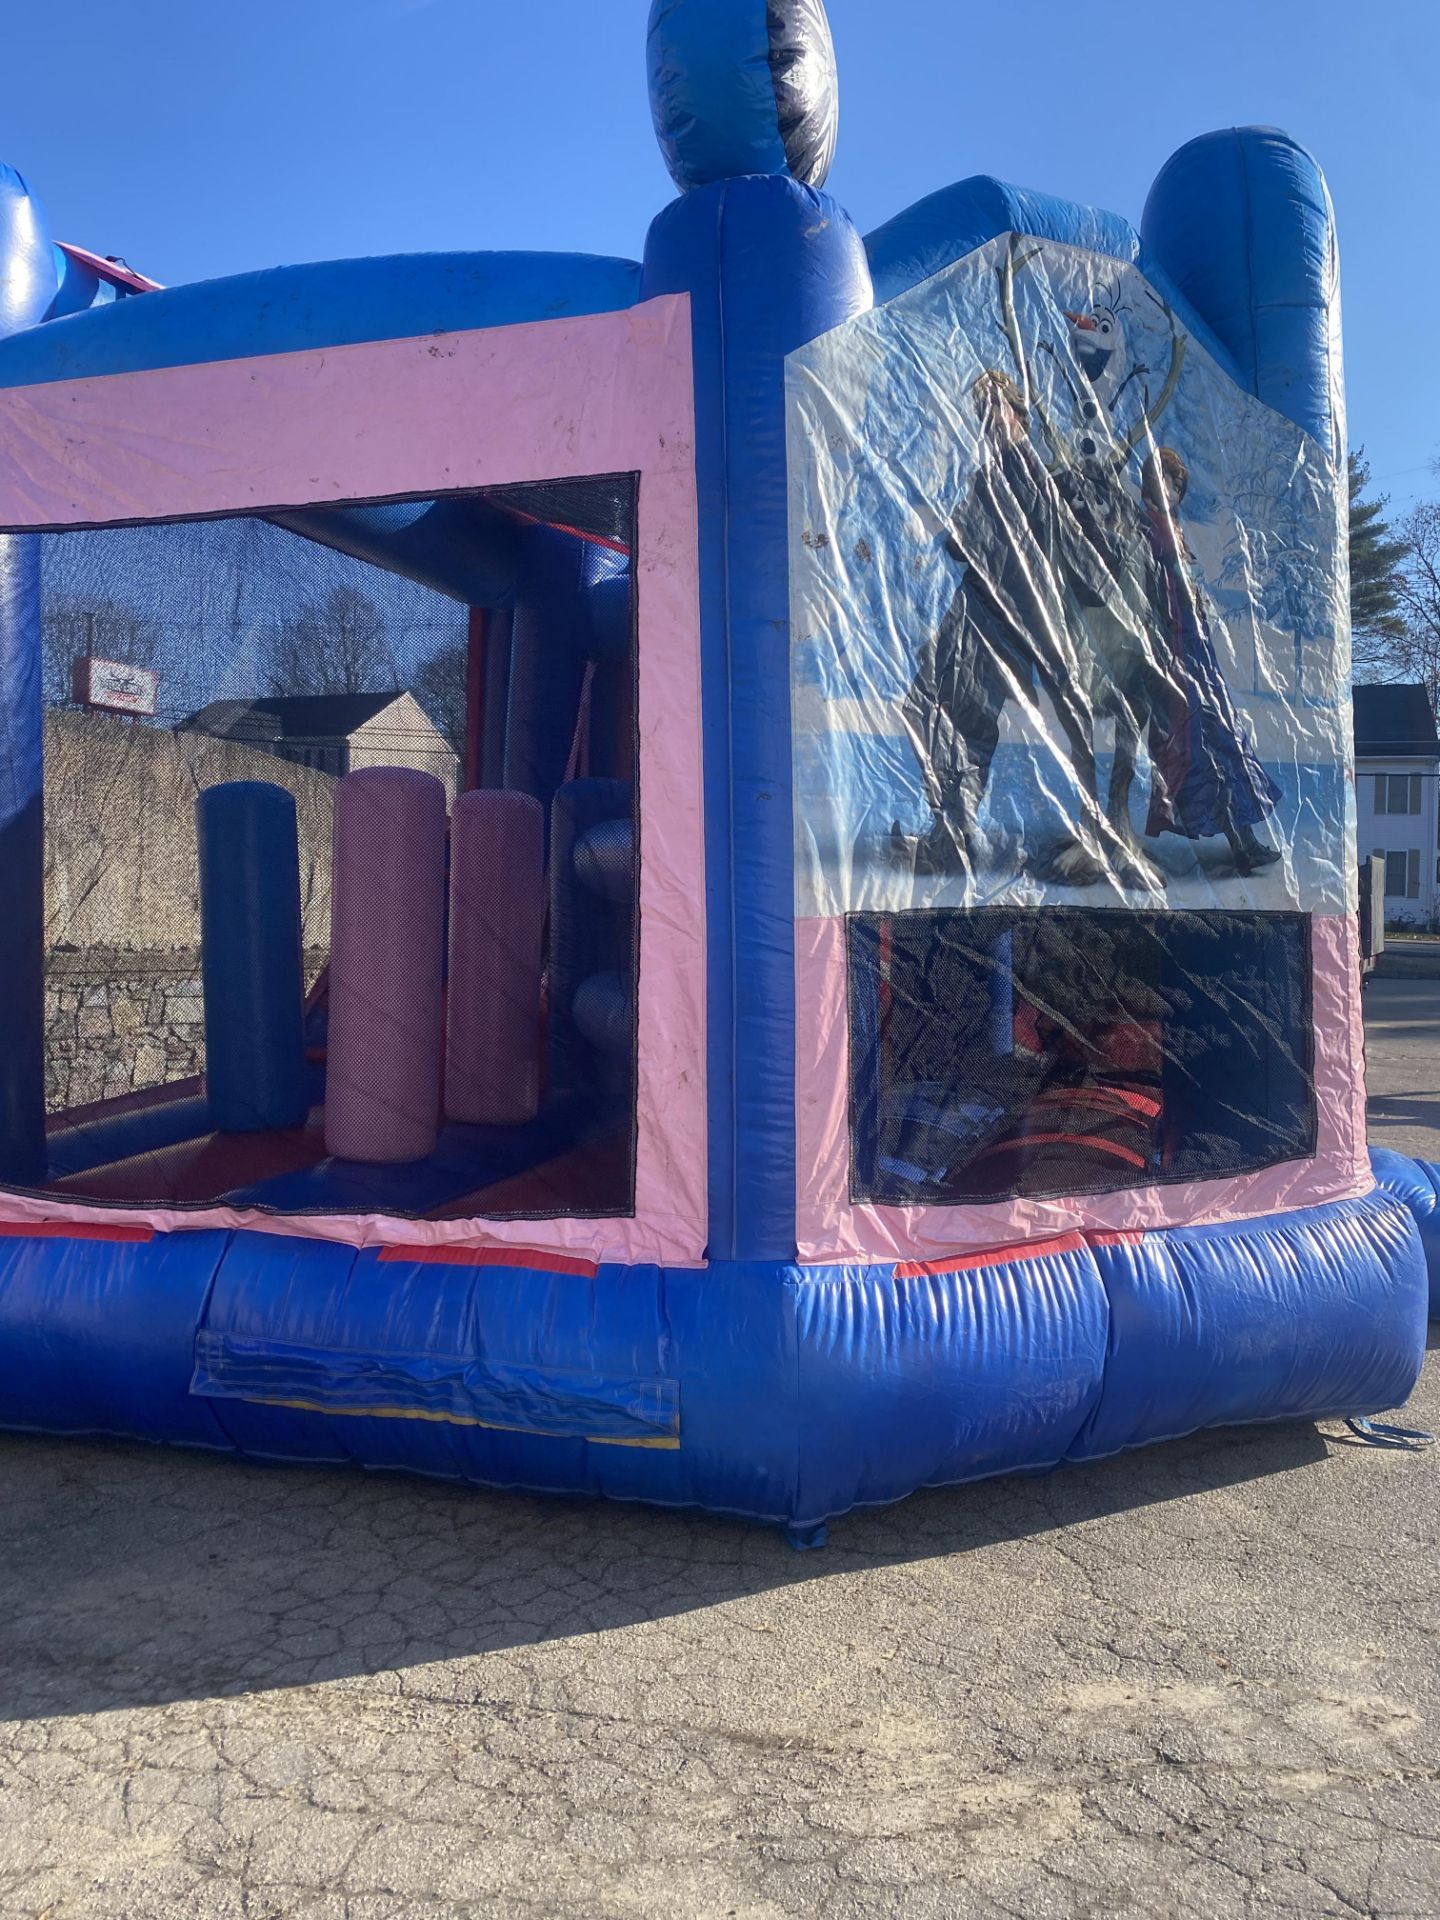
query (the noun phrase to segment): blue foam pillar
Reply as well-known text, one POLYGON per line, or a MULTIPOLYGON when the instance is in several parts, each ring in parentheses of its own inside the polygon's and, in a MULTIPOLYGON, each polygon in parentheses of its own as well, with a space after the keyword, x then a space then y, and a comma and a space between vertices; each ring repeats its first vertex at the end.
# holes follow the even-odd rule
POLYGON ((292 794, 266 782, 231 782, 205 789, 197 799, 207 1092, 213 1126, 225 1132, 250 1132, 303 1125, 308 1109, 304 1076, 303 983, 297 816, 292 794))
POLYGON ((585 585, 587 541, 544 525, 526 530, 514 609, 508 679, 503 786, 534 796, 548 809, 564 780, 574 741, 592 629, 585 585))

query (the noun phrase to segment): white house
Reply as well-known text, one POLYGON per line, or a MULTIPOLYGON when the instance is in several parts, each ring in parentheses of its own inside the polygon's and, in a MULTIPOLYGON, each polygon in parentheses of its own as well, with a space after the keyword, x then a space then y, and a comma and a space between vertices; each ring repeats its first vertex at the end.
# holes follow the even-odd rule
POLYGON ((1381 684, 1353 688, 1356 777, 1358 853, 1361 859, 1377 853, 1386 860, 1385 911, 1387 925, 1435 928, 1440 902, 1440 744, 1430 698, 1423 685, 1381 684))
POLYGON ((310 696, 283 696, 217 701, 178 723, 177 732, 197 732, 237 742, 335 777, 366 766, 395 765, 419 768, 441 779, 452 804, 458 788, 459 759, 411 693, 402 689, 387 692, 310 696))

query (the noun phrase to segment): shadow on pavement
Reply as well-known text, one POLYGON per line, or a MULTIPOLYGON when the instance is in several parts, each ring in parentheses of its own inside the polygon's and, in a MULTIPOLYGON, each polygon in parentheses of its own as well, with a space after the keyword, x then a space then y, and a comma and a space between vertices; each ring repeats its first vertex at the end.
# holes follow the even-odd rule
POLYGON ((1311 1424, 1217 1430, 1044 1477, 1012 1478, 920 1493, 899 1504, 835 1522, 827 1551, 796 1555, 776 1531, 689 1513, 481 1491, 393 1476, 243 1465, 205 1455, 0 1435, 0 1720, 69 1715, 311 1684, 600 1632, 868 1568, 966 1552, 1313 1465, 1326 1457, 1326 1443, 1311 1424))

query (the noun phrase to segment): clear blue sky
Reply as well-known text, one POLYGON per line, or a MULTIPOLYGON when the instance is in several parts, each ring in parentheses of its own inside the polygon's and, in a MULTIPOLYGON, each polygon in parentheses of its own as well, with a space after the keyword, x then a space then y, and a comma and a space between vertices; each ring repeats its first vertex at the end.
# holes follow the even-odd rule
MULTIPOLYGON (((168 283, 305 259, 413 249, 525 246, 639 254, 648 220, 671 193, 649 125, 643 47, 647 0, 122 0, 31 0, 8 11, 0 92, 0 153, 28 177, 60 237, 115 254, 168 283)), ((830 187, 865 231, 930 190, 978 170, 1139 217, 1148 183, 1169 152, 1193 134, 1242 121, 1280 124, 1313 149, 1328 174, 1340 217, 1352 442, 1363 442, 1396 507, 1440 487, 1425 465, 1440 449, 1440 4, 1420 0, 1204 0, 1145 6, 1117 0, 830 0, 842 90, 840 147, 830 187)))

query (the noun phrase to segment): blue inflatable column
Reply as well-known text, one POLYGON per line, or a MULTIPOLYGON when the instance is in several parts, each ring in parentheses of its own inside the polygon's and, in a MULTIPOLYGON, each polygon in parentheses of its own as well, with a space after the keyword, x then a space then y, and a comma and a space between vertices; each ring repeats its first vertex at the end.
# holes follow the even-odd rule
POLYGON ((45 1178, 43 705, 40 645, 40 548, 36 535, 0 535, 0 871, 5 877, 4 911, 0 913, 0 1179, 20 1185, 36 1185, 45 1178))
POLYGON ((1253 127, 1213 132, 1186 143, 1162 168, 1147 199, 1141 230, 1145 247, 1229 350, 1243 382, 1257 398, 1311 434, 1341 467, 1346 451, 1340 327, 1338 250, 1330 195, 1317 162, 1290 137, 1276 129, 1253 127))
MULTIPOLYGON (((44 878, 42 617, 40 544, 37 535, 0 535, 0 875, 4 875, 4 904, 0 916, 0 1180, 24 1186, 42 1183, 46 1172, 44 1060, 44 878)), ((21 177, 0 163, 0 337, 40 323, 56 294, 55 254, 41 216, 21 177)))
POLYGON ((206 1058, 206 1089, 212 1123, 223 1132, 246 1132, 302 1126, 308 1111, 304 1062, 302 937, 296 805, 289 791, 267 782, 229 782, 203 790, 197 801, 206 1058))
POLYGON ((822 0, 652 0, 647 34, 652 115, 665 162, 682 195, 652 223, 642 271, 642 298, 683 292, 691 298, 700 537, 703 744, 708 952, 709 1254, 712 1260, 793 1258, 795 1250, 794 940, 785 356, 872 305, 871 277, 862 245, 845 211, 821 192, 835 148, 838 106, 834 50, 822 0))
POLYGON ((702 683, 709 955, 710 1257, 789 1259, 795 1244, 794 972, 787 490, 784 379, 785 356, 871 305, 870 281, 862 245, 844 211, 826 195, 773 173, 697 187, 660 214, 649 233, 641 288, 646 297, 683 291, 691 296, 697 409, 697 477, 701 532, 702 683))
POLYGON ((535 797, 548 810, 564 781, 576 733, 591 628, 585 588, 586 541, 548 526, 533 526, 524 535, 510 638, 505 723, 503 786, 535 797))

